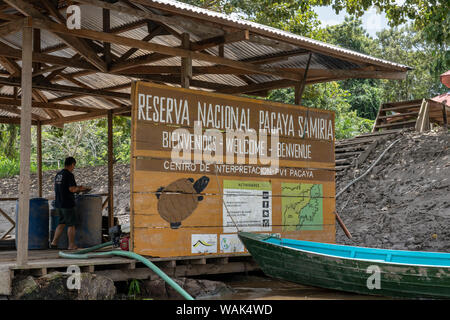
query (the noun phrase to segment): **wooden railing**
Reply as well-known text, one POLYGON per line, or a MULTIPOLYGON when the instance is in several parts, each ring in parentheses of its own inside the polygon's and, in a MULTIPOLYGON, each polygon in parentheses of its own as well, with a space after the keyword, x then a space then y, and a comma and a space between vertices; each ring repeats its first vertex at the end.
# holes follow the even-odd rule
MULTIPOLYGON (((4 234, 0 236, 0 240, 4 240, 7 236, 9 234, 13 231, 16 225, 14 220, 0 208, 0 214, 6 218, 12 225, 12 227, 8 230, 4 234)), ((5 201, 15 201, 19 199, 17 198, 0 198, 0 202, 5 201)))

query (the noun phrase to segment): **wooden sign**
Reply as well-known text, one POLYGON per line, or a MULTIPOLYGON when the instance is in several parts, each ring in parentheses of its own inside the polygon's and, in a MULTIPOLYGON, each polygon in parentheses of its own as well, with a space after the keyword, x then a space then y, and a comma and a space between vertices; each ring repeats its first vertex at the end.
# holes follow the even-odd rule
POLYGON ((329 111, 226 95, 139 82, 134 82, 132 89, 131 230, 131 244, 134 252, 151 256, 168 257, 212 254, 216 255, 241 254, 245 251, 236 234, 237 230, 280 235, 284 237, 325 242, 335 242, 334 113, 329 111))

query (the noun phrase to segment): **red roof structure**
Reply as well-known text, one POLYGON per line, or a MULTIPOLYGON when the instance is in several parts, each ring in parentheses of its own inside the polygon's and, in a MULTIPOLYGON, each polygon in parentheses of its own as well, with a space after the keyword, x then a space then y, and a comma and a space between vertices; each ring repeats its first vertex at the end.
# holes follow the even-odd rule
POLYGON ((442 83, 448 87, 450 88, 450 70, 448 70, 448 71, 440 75, 440 79, 441 83, 442 83))
POLYGON ((431 98, 431 100, 441 103, 446 104, 448 106, 450 106, 450 93, 448 92, 431 98))

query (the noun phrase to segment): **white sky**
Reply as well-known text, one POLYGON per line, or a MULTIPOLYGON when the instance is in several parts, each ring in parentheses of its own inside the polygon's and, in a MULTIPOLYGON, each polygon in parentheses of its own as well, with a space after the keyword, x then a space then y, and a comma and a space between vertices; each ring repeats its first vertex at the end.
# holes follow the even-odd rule
MULTIPOLYGON (((387 20, 384 13, 378 14, 376 8, 372 7, 361 17, 363 24, 363 26, 371 37, 376 37, 376 32, 380 31, 383 29, 388 28, 387 20)), ((347 12, 344 10, 339 13, 337 16, 333 10, 330 5, 329 7, 318 7, 313 9, 318 15, 319 20, 321 21, 323 26, 334 25, 339 24, 343 22, 346 15, 348 16, 347 12)))

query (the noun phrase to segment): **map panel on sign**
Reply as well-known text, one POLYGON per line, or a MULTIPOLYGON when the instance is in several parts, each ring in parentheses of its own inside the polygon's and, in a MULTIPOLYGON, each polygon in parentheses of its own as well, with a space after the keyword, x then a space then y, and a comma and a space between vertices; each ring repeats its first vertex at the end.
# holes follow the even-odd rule
POLYGON ((282 183, 282 217, 283 231, 312 230, 323 230, 323 184, 317 184, 285 183, 282 183))

